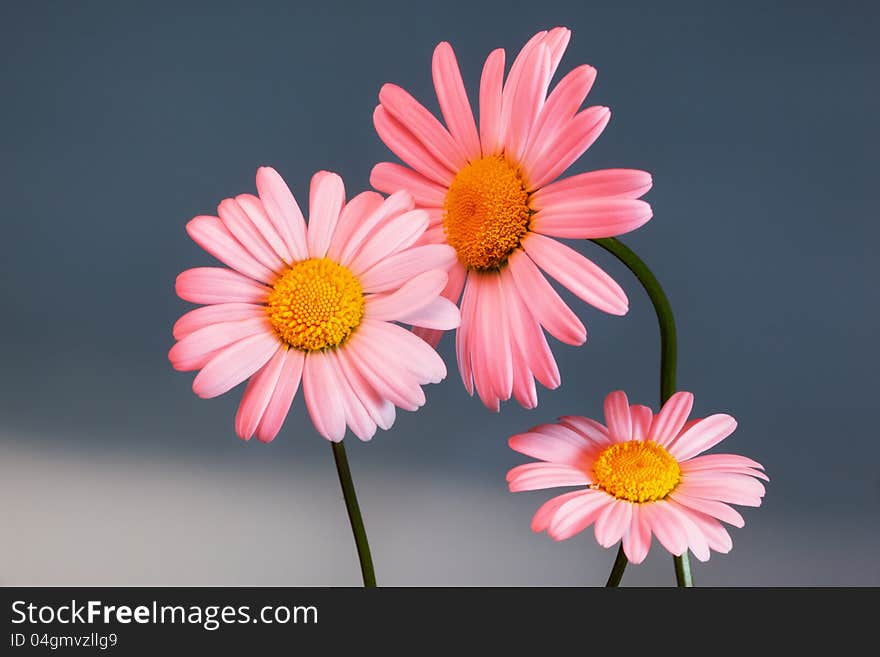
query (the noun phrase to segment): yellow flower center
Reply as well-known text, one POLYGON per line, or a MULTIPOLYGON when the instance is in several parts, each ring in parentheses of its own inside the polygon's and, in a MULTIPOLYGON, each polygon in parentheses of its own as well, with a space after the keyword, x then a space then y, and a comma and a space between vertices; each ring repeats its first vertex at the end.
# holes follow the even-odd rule
POLYGON ((468 268, 479 271, 496 270, 505 265, 511 252, 519 246, 528 229, 531 212, 528 206, 528 194, 520 172, 503 155, 483 157, 468 164, 458 172, 450 185, 445 198, 443 224, 448 243, 456 249, 460 261, 468 268))
POLYGON ((662 499, 672 492, 681 480, 681 470, 677 461, 664 447, 652 441, 630 441, 612 445, 604 450, 598 457, 593 467, 594 481, 592 487, 602 490, 619 499, 640 503, 662 499))
POLYGON ((361 285, 349 269, 326 258, 305 260, 294 265, 278 278, 268 296, 266 309, 271 325, 283 341, 290 346, 305 351, 314 351, 334 347, 343 343, 360 323, 364 314, 365 304, 361 285))

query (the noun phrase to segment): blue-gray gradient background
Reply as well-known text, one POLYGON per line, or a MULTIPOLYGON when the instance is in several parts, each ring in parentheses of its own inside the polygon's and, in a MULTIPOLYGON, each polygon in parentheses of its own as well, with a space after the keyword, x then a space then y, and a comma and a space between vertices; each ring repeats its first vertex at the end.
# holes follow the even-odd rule
MULTIPOLYGON (((537 29, 567 24, 574 34, 560 71, 590 62, 600 73, 588 102, 612 107, 611 126, 571 171, 632 166, 653 172, 653 221, 625 239, 654 267, 677 312, 680 342, 679 387, 696 392, 698 413, 732 412, 740 426, 723 447, 759 459, 772 477, 763 509, 744 509, 747 526, 733 531, 734 551, 693 567, 697 582, 708 585, 878 585, 880 541, 877 412, 877 193, 879 104, 877 3, 531 2, 379 2, 182 3, 4 2, 0 11, 0 175, 3 254, 0 263, 0 584, 357 584, 359 574, 328 444, 311 428, 300 396, 279 438, 269 446, 237 440, 232 421, 241 390, 204 402, 190 392, 192 375, 173 372, 167 360, 172 323, 188 306, 173 295, 174 276, 184 268, 214 264, 184 233, 184 222, 230 195, 253 190, 258 165, 275 165, 302 200, 311 174, 322 167, 341 173, 351 194, 366 188, 372 163, 391 158, 372 130, 371 117, 381 83, 394 80, 436 110, 430 75, 431 50, 440 39, 452 41, 473 98, 485 54, 502 45, 510 55, 537 29)), ((428 404, 367 444, 346 438, 381 583, 399 585, 594 585, 603 583, 614 556, 587 533, 561 544, 529 530, 530 515, 551 493, 507 493, 504 472, 525 459, 505 446, 507 436, 566 413, 599 417, 605 393, 623 387, 634 401, 657 404, 658 337, 650 304, 626 269, 586 241, 576 246, 614 274, 632 299, 627 318, 608 317, 567 295, 591 333, 582 349, 553 343, 564 381, 559 391, 541 390, 539 408, 527 412, 509 402, 497 416, 466 395, 457 375, 450 336, 441 345, 451 376, 427 390, 428 404)), ((672 561, 655 543, 646 564, 628 569, 625 585, 671 585, 672 561)))

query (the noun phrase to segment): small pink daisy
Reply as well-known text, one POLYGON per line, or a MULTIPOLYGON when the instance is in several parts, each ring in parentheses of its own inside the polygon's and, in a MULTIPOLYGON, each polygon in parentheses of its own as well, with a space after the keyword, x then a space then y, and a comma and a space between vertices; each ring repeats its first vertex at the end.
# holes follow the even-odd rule
POLYGON ((341 441, 348 426, 362 441, 372 438, 378 426, 387 430, 395 420, 395 406, 414 411, 426 402, 421 385, 438 382, 446 376, 445 364, 432 347, 395 322, 443 330, 459 326, 458 307, 440 295, 447 283, 447 269, 455 259, 454 249, 441 244, 417 245, 429 223, 427 212, 415 209, 411 195, 403 190, 385 199, 374 191, 362 192, 346 204, 343 182, 335 173, 320 171, 311 180, 308 225, 287 185, 273 168, 259 168, 255 181, 260 197, 244 194, 221 201, 216 216, 197 216, 186 225, 190 237, 229 268, 204 267, 186 270, 177 277, 176 291, 183 300, 206 305, 184 314, 173 327, 176 343, 168 355, 175 370, 200 370, 193 383, 194 393, 206 399, 222 394, 249 378, 234 424, 239 437, 269 442, 278 434, 302 379, 305 402, 316 430, 328 440, 341 441))
MULTIPOLYGON (((584 64, 565 75, 548 95, 550 82, 567 46, 571 31, 561 27, 537 33, 516 57, 505 80, 505 50, 495 49, 485 61, 479 91, 479 130, 476 124, 453 50, 447 42, 439 43, 433 54, 433 81, 446 127, 401 87, 391 84, 383 85, 373 119, 379 137, 408 167, 386 162, 374 166, 370 184, 384 193, 406 188, 431 219, 424 241, 452 245, 458 255, 443 296, 460 303, 462 319, 456 338, 457 362, 467 392, 476 392, 487 407, 497 412, 500 402, 515 397, 526 409, 537 406, 535 378, 550 390, 560 386, 560 375, 543 330, 567 344, 580 345, 586 341, 586 328, 544 277, 544 271, 584 301, 606 312, 621 316, 629 310, 626 295, 617 283, 590 260, 553 238, 606 238, 632 231, 652 218, 651 206, 638 198, 651 188, 651 176, 643 171, 620 169, 593 171, 553 182, 589 148, 609 122, 610 110, 599 106, 579 110, 596 77, 595 69, 584 64)), ((417 333, 436 345, 442 331, 417 329, 417 333)))
POLYGON ((700 561, 708 560, 711 550, 727 554, 733 542, 719 520, 742 528, 745 519, 728 504, 759 507, 766 490, 758 479, 769 480, 760 464, 743 456, 727 454, 698 455, 728 437, 736 427, 735 419, 725 413, 688 421, 694 395, 685 391, 674 394, 655 417, 649 407, 629 404, 625 392, 611 392, 604 401, 607 426, 585 417, 569 416, 560 418, 559 423, 541 425, 509 439, 510 448, 542 461, 521 465, 510 470, 507 477, 512 492, 567 486, 587 486, 551 499, 538 509, 531 524, 535 532, 545 531, 556 540, 568 539, 593 524, 597 542, 607 549, 621 539, 626 557, 633 563, 642 563, 650 548, 652 532, 667 551, 678 557, 689 548, 700 561))

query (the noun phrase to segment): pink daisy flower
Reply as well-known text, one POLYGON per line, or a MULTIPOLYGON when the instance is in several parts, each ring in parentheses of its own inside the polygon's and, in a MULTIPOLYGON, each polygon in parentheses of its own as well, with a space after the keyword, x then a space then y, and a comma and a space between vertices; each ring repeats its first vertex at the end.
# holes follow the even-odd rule
POLYGON ((760 464, 746 457, 728 454, 699 455, 733 433, 737 421, 725 413, 687 421, 693 405, 693 394, 684 391, 674 394, 655 417, 647 406, 630 405, 624 392, 609 393, 605 401, 606 426, 585 417, 568 416, 560 418, 559 423, 541 425, 509 439, 511 449, 541 460, 512 468, 506 477, 512 492, 567 486, 585 486, 551 499, 539 508, 530 525, 535 532, 545 531, 556 540, 568 539, 593 524, 597 542, 607 549, 621 539, 628 560, 640 564, 649 552, 652 533, 671 554, 679 557, 689 548, 700 561, 708 560, 711 550, 727 554, 733 542, 719 520, 741 528, 745 520, 730 504, 759 507, 766 490, 758 479, 769 480, 760 464))
POLYGON ((378 426, 386 430, 395 422, 395 406, 414 411, 426 402, 421 385, 438 382, 446 376, 445 364, 432 347, 395 322, 442 330, 457 328, 460 319, 457 307, 439 294, 447 284, 447 270, 455 258, 454 249, 442 244, 416 245, 430 223, 426 211, 415 209, 411 195, 403 190, 386 199, 372 190, 359 194, 346 204, 343 182, 338 175, 321 170, 311 180, 308 226, 288 186, 273 168, 259 168, 255 181, 260 197, 244 194, 221 201, 216 216, 196 216, 186 227, 195 242, 230 268, 204 267, 186 270, 177 277, 176 292, 183 300, 205 305, 183 315, 173 327, 176 343, 168 355, 175 370, 200 370, 193 383, 193 391, 202 398, 216 397, 250 378, 234 421, 240 438, 270 441, 278 434, 300 384, 314 426, 327 440, 341 441, 348 427, 362 440, 370 440, 378 426))
MULTIPOLYGON (((375 165, 370 183, 381 192, 407 189, 431 218, 423 242, 452 245, 458 255, 443 296, 460 303, 463 320, 455 338, 459 370, 468 393, 476 392, 487 407, 497 412, 500 402, 513 396, 527 409, 537 406, 535 378, 550 390, 560 386, 560 375, 543 330, 567 344, 580 345, 586 341, 586 328, 547 281, 542 270, 583 300, 606 312, 620 316, 628 312, 628 299, 620 286, 594 263, 554 238, 603 238, 623 234, 645 224, 652 216, 651 206, 639 199, 652 185, 649 173, 626 169, 599 170, 555 181, 598 138, 610 119, 607 107, 591 107, 578 111, 596 77, 595 69, 584 64, 565 75, 548 95, 550 82, 567 46, 571 31, 561 27, 537 33, 518 54, 505 80, 505 50, 495 49, 485 61, 479 91, 479 129, 475 120, 453 50, 447 42, 439 43, 433 54, 433 81, 446 127, 401 87, 384 84, 373 117, 378 136, 407 166, 386 162, 375 165)), ((432 329, 415 331, 436 345, 442 332, 432 329)))

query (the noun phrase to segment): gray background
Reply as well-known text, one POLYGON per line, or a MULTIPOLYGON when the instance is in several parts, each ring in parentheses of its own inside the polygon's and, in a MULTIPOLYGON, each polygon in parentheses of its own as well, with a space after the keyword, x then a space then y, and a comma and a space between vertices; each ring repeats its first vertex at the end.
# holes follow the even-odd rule
MULTIPOLYGON (((724 447, 761 460, 772 477, 764 508, 745 511, 747 528, 733 531, 734 551, 694 566, 697 583, 723 585, 880 584, 876 557, 880 543, 876 380, 878 319, 876 281, 878 134, 878 4, 868 3, 446 2, 170 3, 5 2, 0 9, 0 173, 3 256, 0 260, 0 532, 0 584, 357 584, 359 577, 329 448, 309 425, 300 396, 280 437, 270 446, 241 443, 232 432, 238 392, 204 402, 190 392, 191 375, 170 370, 171 323, 188 307, 173 295, 173 278, 184 268, 212 263, 184 234, 184 223, 195 214, 211 213, 222 197, 253 190, 256 166, 273 164, 304 199, 311 172, 326 167, 342 174, 351 193, 366 188, 371 165, 390 156, 372 130, 371 115, 381 83, 395 80, 436 110, 430 83, 430 56, 437 41, 451 39, 473 93, 485 54, 501 45, 511 54, 536 30, 564 23, 575 32, 561 70, 589 62, 600 71, 590 102, 613 108, 611 126, 572 171, 613 166, 645 168, 654 174, 653 221, 626 239, 654 268, 678 312, 681 387, 696 392, 698 412, 731 411, 741 425, 724 447)), ((524 459, 506 448, 506 436, 562 414, 598 416, 605 392, 625 387, 632 399, 656 405, 658 346, 651 306, 625 269, 587 242, 578 246, 615 275, 631 296, 629 317, 610 318, 570 298, 591 334, 583 349, 554 343, 564 387, 540 393, 539 409, 527 412, 510 403, 496 416, 465 394, 453 364, 448 380, 428 390, 428 405, 365 445, 346 439, 382 584, 602 584, 613 559, 588 533, 561 544, 528 530, 531 514, 550 493, 506 493, 504 473, 524 459)), ((628 570, 624 584, 671 584, 671 560, 655 545, 645 565, 628 570)))

